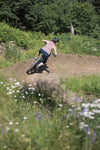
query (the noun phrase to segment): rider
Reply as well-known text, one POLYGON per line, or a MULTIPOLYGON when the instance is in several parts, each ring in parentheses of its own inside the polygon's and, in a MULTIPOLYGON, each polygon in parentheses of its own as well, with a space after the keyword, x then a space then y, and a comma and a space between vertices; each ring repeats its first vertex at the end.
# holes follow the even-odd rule
POLYGON ((57 53, 55 43, 59 42, 59 39, 56 37, 55 36, 52 40, 52 41, 45 40, 41 40, 46 43, 46 46, 40 49, 39 52, 38 52, 36 57, 34 58, 37 59, 40 54, 44 55, 42 56, 43 58, 42 62, 39 64, 37 68, 46 63, 48 59, 48 58, 51 54, 51 52, 54 48, 55 54, 56 57, 57 53))

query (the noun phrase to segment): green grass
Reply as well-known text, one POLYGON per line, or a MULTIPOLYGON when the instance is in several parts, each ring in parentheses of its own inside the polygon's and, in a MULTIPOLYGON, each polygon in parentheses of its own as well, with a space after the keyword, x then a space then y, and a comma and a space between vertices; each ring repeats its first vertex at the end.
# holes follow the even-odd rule
MULTIPOLYGON (((99 110, 100 100, 90 100, 85 98, 76 97, 64 99, 60 88, 59 91, 54 91, 54 87, 50 86, 47 82, 36 83, 30 84, 27 87, 23 80, 19 82, 15 79, 11 79, 7 80, 1 73, 0 76, 0 119, 1 117, 0 126, 0 149, 15 150, 21 149, 22 150, 32 150, 36 149, 45 150, 56 150, 54 149, 60 150, 64 149, 69 150, 78 150, 99 149, 100 144, 99 125, 99 120, 100 114, 95 112, 99 110), (95 113, 89 113, 93 111, 95 113), (41 86, 43 87, 41 90, 41 86), (57 96, 55 97, 55 93, 57 96), (60 93, 60 95, 57 94, 60 93), (84 112, 83 110, 84 107, 84 112)), ((64 92, 67 93, 67 91, 64 92)))
POLYGON ((99 85, 100 81, 100 76, 95 74, 96 75, 90 75, 88 76, 84 75, 79 77, 75 77, 75 76, 68 78, 67 76, 64 82, 65 86, 69 89, 75 92, 81 92, 88 95, 92 95, 99 96, 100 94, 100 83, 99 85))

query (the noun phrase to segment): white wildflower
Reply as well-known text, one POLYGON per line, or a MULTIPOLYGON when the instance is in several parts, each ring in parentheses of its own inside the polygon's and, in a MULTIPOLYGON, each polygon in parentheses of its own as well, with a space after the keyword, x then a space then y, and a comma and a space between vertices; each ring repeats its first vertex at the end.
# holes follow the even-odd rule
POLYGON ((12 80, 15 82, 16 80, 17 79, 12 80))
POLYGON ((38 95, 39 96, 41 96, 40 92, 38 95))
POLYGON ((10 88, 11 87, 6 87, 6 90, 9 90, 10 88))
POLYGON ((97 99, 96 101, 97 103, 100 102, 100 99, 97 99))
POLYGON ((6 147, 8 146, 3 146, 4 149, 8 148, 6 147))
POLYGON ((6 130, 9 131, 10 129, 10 127, 6 127, 6 130))
POLYGON ((93 110, 95 109, 91 110, 95 113, 100 113, 100 110, 93 110))
POLYGON ((19 129, 17 128, 13 131, 16 133, 20 132, 19 131, 19 129))
POLYGON ((15 91, 18 93, 19 93, 19 90, 15 91))
POLYGON ((89 116, 90 119, 95 119, 95 117, 93 116, 89 116))
POLYGON ((3 84, 3 82, 0 82, 0 84, 3 84))
POLYGON ((10 121, 9 124, 11 127, 13 125, 13 121, 10 121))
POLYGON ((15 84, 16 86, 20 86, 20 82, 16 82, 15 84))
POLYGON ((11 88, 16 88, 16 86, 11 85, 11 88))
POLYGON ((10 95, 14 92, 8 92, 7 95, 10 95))
POLYGON ((59 103, 59 107, 62 107, 64 105, 60 104, 59 103))
POLYGON ((19 123, 20 122, 16 122, 15 125, 18 125, 19 123))
POLYGON ((16 102, 19 100, 15 99, 15 103, 16 102))
POLYGON ((69 128, 68 124, 66 127, 67 128, 69 128))
POLYGON ((25 91, 25 94, 28 95, 28 91, 25 91))
POLYGON ((25 137, 24 133, 23 135, 22 133, 21 137, 25 137))
POLYGON ((25 96, 23 95, 24 100, 25 98, 25 96))
POLYGON ((24 120, 27 120, 27 117, 23 117, 24 120))
POLYGON ((37 83, 32 83, 35 85, 37 85, 37 83))
POLYGON ((79 124, 79 128, 82 129, 84 129, 82 128, 86 125, 85 124, 84 122, 80 122, 79 124))
POLYGON ((29 86, 32 86, 32 84, 29 84, 29 86))

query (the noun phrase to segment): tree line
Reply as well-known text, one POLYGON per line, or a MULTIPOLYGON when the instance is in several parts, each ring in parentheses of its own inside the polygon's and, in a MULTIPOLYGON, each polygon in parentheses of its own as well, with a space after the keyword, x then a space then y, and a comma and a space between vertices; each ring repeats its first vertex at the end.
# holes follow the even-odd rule
POLYGON ((36 31, 41 31, 46 34, 48 34, 52 32, 57 33, 65 33, 70 32, 70 24, 72 23, 75 29, 75 33, 78 34, 88 35, 92 35, 96 37, 98 36, 98 32, 100 28, 100 21, 99 17, 100 13, 100 1, 98 0, 22 0, 0 0, 0 22, 4 21, 7 23, 11 26, 22 29, 36 31))

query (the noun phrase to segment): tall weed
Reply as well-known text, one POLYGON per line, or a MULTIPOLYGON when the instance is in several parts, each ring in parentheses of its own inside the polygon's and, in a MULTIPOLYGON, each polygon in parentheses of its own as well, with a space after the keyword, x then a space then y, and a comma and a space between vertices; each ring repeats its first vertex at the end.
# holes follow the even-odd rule
POLYGON ((82 75, 84 76, 76 77, 74 76, 69 78, 67 77, 64 82, 65 86, 69 89, 74 91, 75 92, 83 92, 85 94, 90 94, 88 95, 92 94, 96 96, 99 96, 100 94, 100 83, 99 85, 100 81, 100 76, 98 75, 92 75, 86 76, 82 75))

